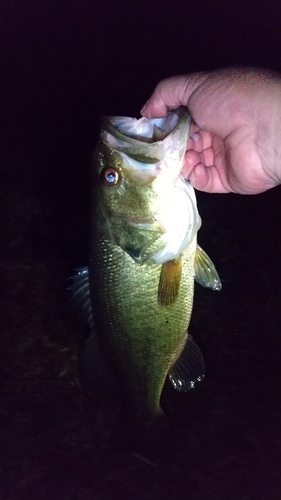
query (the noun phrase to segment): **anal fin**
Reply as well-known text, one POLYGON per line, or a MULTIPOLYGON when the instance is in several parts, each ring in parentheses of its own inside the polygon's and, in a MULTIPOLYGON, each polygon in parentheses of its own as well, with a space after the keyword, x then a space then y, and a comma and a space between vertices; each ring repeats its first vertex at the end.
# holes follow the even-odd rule
POLYGON ((162 264, 159 282, 158 291, 158 301, 161 306, 166 307, 174 303, 178 295, 180 286, 182 271, 182 258, 180 255, 179 257, 166 262, 162 264))
POLYGON ((204 379, 205 373, 205 366, 203 356, 201 351, 194 341, 191 335, 188 335, 186 344, 180 356, 171 369, 169 373, 169 379, 173 387, 180 392, 186 392, 194 388, 204 379))

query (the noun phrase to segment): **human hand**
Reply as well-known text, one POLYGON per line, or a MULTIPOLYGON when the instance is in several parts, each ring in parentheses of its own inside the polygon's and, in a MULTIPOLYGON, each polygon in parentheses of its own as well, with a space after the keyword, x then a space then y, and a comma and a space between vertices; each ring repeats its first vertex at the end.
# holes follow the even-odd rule
POLYGON ((168 109, 174 109, 181 105, 187 105, 193 119, 190 138, 188 142, 182 174, 198 190, 214 193, 224 193, 231 192, 243 194, 256 194, 267 190, 281 183, 281 78, 278 74, 268 71, 249 68, 231 68, 210 72, 205 72, 169 78, 158 84, 149 100, 141 110, 141 114, 149 118, 166 116, 168 109))

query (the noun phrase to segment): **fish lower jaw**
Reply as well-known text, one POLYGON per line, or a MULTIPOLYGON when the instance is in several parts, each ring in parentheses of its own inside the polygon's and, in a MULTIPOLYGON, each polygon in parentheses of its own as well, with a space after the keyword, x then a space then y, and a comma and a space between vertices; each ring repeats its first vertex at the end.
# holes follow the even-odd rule
POLYGON ((127 221, 131 226, 136 227, 140 229, 154 229, 161 226, 160 225, 156 218, 143 218, 134 217, 127 219, 127 221))

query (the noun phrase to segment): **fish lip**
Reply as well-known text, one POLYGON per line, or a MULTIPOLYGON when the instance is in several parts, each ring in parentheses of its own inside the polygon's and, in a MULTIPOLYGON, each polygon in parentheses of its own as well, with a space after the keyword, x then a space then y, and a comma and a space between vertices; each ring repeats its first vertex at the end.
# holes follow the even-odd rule
POLYGON ((137 226, 146 226, 155 225, 156 222, 157 224, 157 219, 154 217, 128 217, 130 218, 126 218, 126 220, 130 225, 137 226))
POLYGON ((154 222, 155 218, 153 217, 139 217, 135 216, 137 217, 128 217, 128 219, 127 220, 131 222, 149 222, 153 220, 154 222))
POLYGON ((127 225, 143 229, 161 228, 162 227, 158 220, 159 219, 155 216, 141 217, 130 217, 124 216, 117 214, 111 214, 112 217, 120 220, 127 225))

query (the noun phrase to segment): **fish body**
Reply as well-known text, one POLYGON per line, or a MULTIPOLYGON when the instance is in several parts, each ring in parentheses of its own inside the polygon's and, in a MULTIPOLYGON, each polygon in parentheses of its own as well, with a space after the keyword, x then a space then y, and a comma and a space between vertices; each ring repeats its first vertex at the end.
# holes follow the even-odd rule
POLYGON ((180 108, 163 119, 150 120, 143 118, 139 120, 120 117, 104 118, 99 142, 96 149, 93 167, 90 260, 88 269, 79 270, 73 285, 74 292, 83 302, 94 331, 85 344, 81 363, 83 376, 93 387, 101 384, 107 367, 118 382, 122 404, 121 421, 126 422, 128 441, 133 439, 127 428, 139 429, 149 422, 159 422, 163 415, 160 398, 167 375, 173 386, 180 391, 188 390, 204 377, 204 362, 201 352, 187 332, 193 305, 194 277, 205 286, 218 289, 221 285, 213 264, 197 243, 197 232, 201 224, 193 188, 180 177, 190 124, 190 116, 185 108, 180 108))
POLYGON ((104 236, 99 245, 93 244, 91 253, 90 276, 91 299, 97 309, 94 315, 94 321, 105 356, 115 368, 127 409, 137 416, 137 413, 144 413, 148 416, 155 416, 160 410, 160 397, 167 374, 181 354, 187 338, 187 330, 193 303, 194 271, 194 260, 196 245, 195 237, 182 254, 180 287, 176 299, 169 306, 162 306, 158 299, 161 265, 153 264, 140 264, 134 261, 131 256, 104 236))

